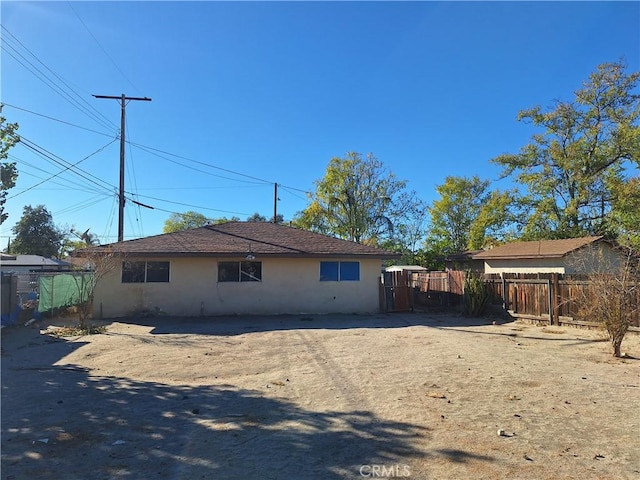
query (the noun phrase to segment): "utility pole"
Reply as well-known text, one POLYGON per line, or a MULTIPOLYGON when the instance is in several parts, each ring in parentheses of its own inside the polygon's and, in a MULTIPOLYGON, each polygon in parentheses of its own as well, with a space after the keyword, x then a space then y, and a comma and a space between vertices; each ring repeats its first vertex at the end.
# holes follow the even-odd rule
POLYGON ((124 237, 124 215, 125 197, 124 192, 125 184, 124 180, 125 162, 125 109, 127 100, 147 101, 151 101, 151 98, 145 97, 128 97, 123 94, 119 96, 92 95, 96 98, 101 99, 113 99, 120 100, 121 110, 120 148, 120 167, 119 190, 119 206, 118 229, 118 242, 122 242, 124 237))
POLYGON ((276 182, 274 185, 274 210, 272 222, 275 223, 273 224, 277 223, 277 206, 278 196, 277 192, 278 188, 278 184, 276 182))

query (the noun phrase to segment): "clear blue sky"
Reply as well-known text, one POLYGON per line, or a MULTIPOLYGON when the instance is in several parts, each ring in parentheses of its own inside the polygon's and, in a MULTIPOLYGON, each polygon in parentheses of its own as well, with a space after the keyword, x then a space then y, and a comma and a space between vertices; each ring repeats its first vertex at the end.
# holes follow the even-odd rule
POLYGON ((156 209, 152 210, 127 203, 125 222, 125 239, 158 234, 171 212, 198 211, 210 217, 246 217, 256 212, 268 217, 273 214, 273 182, 280 184, 278 210, 288 220, 307 205, 305 194, 323 174, 330 159, 350 151, 374 154, 427 203, 436 199, 435 188, 447 175, 472 176, 495 180, 496 189, 509 186, 489 160, 504 152, 517 152, 534 133, 530 126, 516 121, 517 111, 536 105, 550 107, 554 99, 568 100, 599 63, 624 59, 632 72, 640 68, 640 3, 634 2, 133 2, 1 2, 3 115, 20 125, 19 133, 35 148, 50 152, 40 156, 22 144, 10 151, 10 159, 16 161, 21 175, 6 204, 10 217, 2 226, 2 249, 25 205, 45 204, 56 224, 91 230, 104 244, 116 240, 120 110, 118 100, 96 100, 91 94, 151 97, 151 102, 131 101, 127 106, 126 138, 137 146, 127 146, 126 195, 156 209))

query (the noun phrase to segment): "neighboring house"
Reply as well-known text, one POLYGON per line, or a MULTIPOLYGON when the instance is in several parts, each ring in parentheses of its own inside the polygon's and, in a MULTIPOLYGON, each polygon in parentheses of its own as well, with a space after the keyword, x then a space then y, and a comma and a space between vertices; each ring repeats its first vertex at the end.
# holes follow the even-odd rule
POLYGON ((474 255, 472 259, 484 261, 484 274, 521 273, 557 273, 561 274, 582 273, 589 273, 597 267, 594 260, 593 249, 597 248, 607 266, 613 270, 617 270, 620 265, 621 258, 613 242, 606 240, 601 236, 586 237, 556 240, 548 240, 508 243, 474 255))
POLYGON ((0 270, 4 273, 24 273, 43 272, 68 271, 73 268, 72 264, 65 261, 44 257, 37 255, 11 255, 2 253, 0 257, 0 270))
POLYGON ((80 255, 100 254, 114 256, 114 268, 97 283, 94 300, 94 315, 108 317, 126 316, 147 310, 182 316, 245 314, 370 313, 378 310, 380 275, 383 260, 398 259, 400 254, 283 225, 263 222, 229 222, 216 225, 111 244, 80 251, 80 255))
POLYGON ((458 271, 465 270, 463 271, 469 270, 477 272, 482 272, 484 269, 484 260, 476 260, 474 256, 484 251, 482 250, 467 250, 467 251, 451 254, 443 258, 446 270, 454 270, 458 271))
POLYGON ((428 272, 428 269, 424 267, 415 265, 395 265, 384 268, 386 272, 406 272, 410 274, 413 273, 424 273, 428 272))

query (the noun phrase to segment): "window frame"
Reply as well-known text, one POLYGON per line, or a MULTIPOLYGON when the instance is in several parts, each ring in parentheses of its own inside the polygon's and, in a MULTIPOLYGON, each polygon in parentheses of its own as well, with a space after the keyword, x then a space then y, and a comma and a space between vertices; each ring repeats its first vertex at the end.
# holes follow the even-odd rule
POLYGON ((345 282, 360 281, 360 261, 320 261, 320 276, 319 281, 324 282, 345 282), (358 268, 353 272, 347 269, 355 266, 358 268))
POLYGON ((140 260, 136 260, 132 261, 126 260, 122 262, 121 269, 121 283, 170 283, 171 261, 154 260, 152 261, 140 260), (155 264, 152 268, 152 277, 150 280, 149 276, 150 264, 155 264), (157 276, 159 271, 162 272, 162 276, 157 276), (166 270, 166 276, 164 273, 166 270))
POLYGON ((262 274, 262 261, 237 260, 233 261, 217 261, 217 279, 218 283, 252 283, 257 282, 259 283, 263 281, 262 274), (221 276, 221 266, 225 269, 227 273, 221 276))

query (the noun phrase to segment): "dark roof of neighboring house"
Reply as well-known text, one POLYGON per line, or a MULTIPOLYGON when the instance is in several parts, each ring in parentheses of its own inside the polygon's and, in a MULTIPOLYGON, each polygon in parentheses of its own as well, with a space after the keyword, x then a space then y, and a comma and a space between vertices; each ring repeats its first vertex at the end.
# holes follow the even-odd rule
POLYGON ((481 260, 500 259, 521 259, 544 258, 560 258, 576 250, 603 240, 603 236, 590 236, 586 237, 555 240, 546 240, 508 243, 477 254, 472 256, 475 259, 481 260))
POLYGON ((468 251, 459 252, 450 254, 442 258, 442 261, 449 262, 461 262, 473 260, 475 255, 484 251, 482 250, 466 250, 468 251))
POLYGON ((245 256, 249 254, 285 257, 368 257, 384 259, 400 258, 400 254, 369 246, 279 224, 263 222, 229 222, 215 225, 110 244, 79 251, 77 255, 83 255, 92 250, 100 251, 110 251, 127 254, 149 256, 153 255, 160 256, 245 256))
POLYGON ((13 255, 2 253, 0 257, 1 266, 6 268, 13 267, 52 268, 53 267, 69 267, 72 265, 68 262, 56 259, 48 258, 38 255, 19 254, 13 255))

